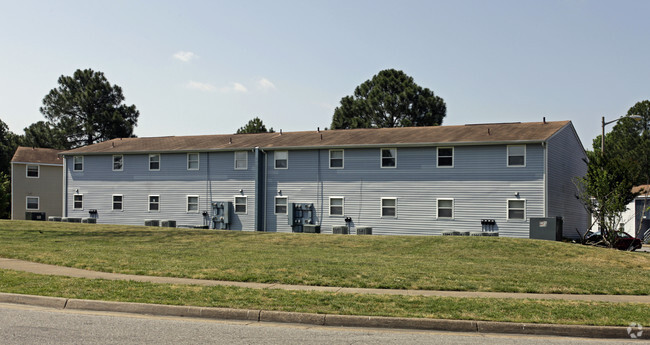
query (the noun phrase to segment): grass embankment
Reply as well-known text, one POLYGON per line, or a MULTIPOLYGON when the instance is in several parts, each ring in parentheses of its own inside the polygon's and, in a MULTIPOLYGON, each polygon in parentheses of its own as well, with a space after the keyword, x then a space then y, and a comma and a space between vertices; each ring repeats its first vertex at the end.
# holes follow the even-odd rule
POLYGON ((0 291, 5 292, 74 298, 130 302, 254 309, 349 315, 361 315, 495 321, 509 322, 627 326, 632 322, 645 325, 650 324, 650 316, 647 304, 615 303, 545 300, 530 300, 483 298, 447 298, 412 296, 375 295, 275 290, 260 290, 232 287, 211 287, 144 283, 128 281, 112 281, 46 276, 14 271, 0 270, 0 291))
POLYGON ((650 255, 617 251, 556 242, 506 238, 478 237, 354 236, 311 234, 288 234, 179 229, 21 221, 0 221, 0 257, 4 257, 100 271, 147 275, 258 282, 351 287, 481 291, 595 294, 650 294, 650 255))

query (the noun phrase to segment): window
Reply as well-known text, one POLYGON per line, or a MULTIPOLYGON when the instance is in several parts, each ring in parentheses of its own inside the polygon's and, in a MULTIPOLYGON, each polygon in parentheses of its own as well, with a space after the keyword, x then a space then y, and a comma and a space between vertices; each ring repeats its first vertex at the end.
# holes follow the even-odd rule
POLYGON ((245 196, 235 196, 235 206, 234 206, 236 215, 237 214, 247 214, 247 197, 245 196))
POLYGON ((330 161, 329 165, 330 169, 343 169, 344 167, 344 151, 342 150, 330 150, 329 153, 329 161, 330 161))
POLYGON ((26 168, 26 177, 29 178, 38 178, 39 176, 39 166, 37 165, 27 165, 26 168))
POLYGON ((453 161, 454 151, 453 147, 438 147, 437 152, 438 157, 437 162, 437 166, 440 167, 453 167, 453 161))
POLYGON ((519 166, 525 166, 526 162, 526 145, 509 145, 507 148, 507 152, 508 158, 507 165, 508 167, 519 166))
POLYGON ((27 196, 26 199, 26 209, 29 210, 38 210, 39 208, 39 197, 31 196, 27 196))
POLYGON ((454 204, 454 200, 452 199, 437 199, 437 218, 453 218, 454 216, 453 208, 454 204))
POLYGON ((150 154, 149 157, 149 170, 151 170, 155 171, 160 170, 160 154, 150 154))
POLYGON ((112 209, 118 211, 122 211, 123 209, 123 195, 112 195, 112 209))
POLYGON ((288 169, 288 151, 277 151, 274 153, 275 169, 288 169))
POLYGON ((123 155, 113 155, 113 166, 112 170, 115 171, 122 171, 123 169, 123 155))
POLYGON ((147 198, 149 198, 149 202, 148 203, 149 207, 149 211, 159 211, 160 209, 160 199, 159 195, 151 195, 147 198))
POLYGON ((513 219, 524 220, 525 218, 525 200, 521 200, 517 199, 519 200, 508 200, 507 203, 508 211, 507 209, 508 214, 508 218, 509 220, 513 219))
POLYGON ((286 197, 280 196, 276 196, 275 199, 275 214, 287 214, 288 198, 286 197))
POLYGON ((246 151, 239 151, 234 153, 235 156, 234 169, 239 170, 247 170, 248 152, 246 151))
POLYGON ((199 196, 191 195, 193 196, 187 196, 187 212, 190 213, 198 213, 199 211, 199 196))
POLYGON ((187 156, 187 170, 199 170, 199 153, 188 153, 187 156))
POLYGON ((395 168, 396 166, 396 148, 390 148, 386 149, 381 149, 381 168, 395 168))
POLYGON ((74 156, 73 159, 73 170, 76 171, 83 171, 84 167, 84 157, 82 156, 74 156))
POLYGON ((343 216, 344 214, 344 198, 342 197, 330 197, 329 199, 329 203, 330 207, 329 210, 330 216, 343 216))
POLYGON ((382 198, 381 201, 381 217, 391 217, 396 218, 397 216, 397 199, 395 198, 382 198))
POLYGON ((83 195, 81 194, 76 194, 74 195, 73 196, 73 209, 76 210, 83 210, 83 195))

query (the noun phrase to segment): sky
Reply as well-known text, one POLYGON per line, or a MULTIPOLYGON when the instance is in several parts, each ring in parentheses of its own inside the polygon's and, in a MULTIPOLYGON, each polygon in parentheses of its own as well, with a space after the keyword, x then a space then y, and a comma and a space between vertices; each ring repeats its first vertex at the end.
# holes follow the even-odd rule
POLYGON ((298 131, 329 127, 334 110, 344 96, 353 94, 354 88, 386 68, 402 70, 419 85, 430 89, 448 105, 443 125, 478 123, 572 120, 583 145, 590 150, 592 140, 600 133, 602 115, 609 121, 624 115, 637 102, 650 99, 650 1, 525 0, 389 1, 191 1, 62 1, 0 0, 0 119, 19 135, 26 126, 45 119, 39 110, 44 96, 57 85, 57 78, 87 68, 103 72, 110 83, 122 86, 126 105, 134 104, 141 113, 135 132, 138 137, 233 133, 254 117, 260 117, 267 127, 285 131, 298 131))

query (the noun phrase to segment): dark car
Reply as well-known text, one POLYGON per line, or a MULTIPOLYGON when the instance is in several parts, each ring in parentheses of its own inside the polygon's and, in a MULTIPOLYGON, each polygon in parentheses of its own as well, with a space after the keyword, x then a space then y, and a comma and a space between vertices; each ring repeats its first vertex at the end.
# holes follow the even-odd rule
MULTIPOLYGON (((642 241, 638 238, 636 238, 623 231, 615 232, 614 248, 621 250, 626 250, 633 251, 642 248, 642 241)), ((602 236, 600 231, 588 231, 585 235, 584 244, 599 245, 605 246, 602 236)))

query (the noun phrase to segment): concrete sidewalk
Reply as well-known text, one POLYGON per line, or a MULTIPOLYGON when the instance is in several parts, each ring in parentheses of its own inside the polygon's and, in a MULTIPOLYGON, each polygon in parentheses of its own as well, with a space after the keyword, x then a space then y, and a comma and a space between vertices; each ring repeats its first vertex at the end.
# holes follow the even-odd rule
POLYGON ((212 286, 231 286, 258 289, 278 289, 302 291, 319 291, 343 293, 375 294, 419 296, 454 297, 495 298, 570 300, 627 303, 650 303, 650 295, 593 295, 559 294, 517 293, 495 292, 449 291, 417 290, 379 289, 314 286, 255 283, 182 278, 147 276, 101 272, 37 263, 13 259, 0 258, 0 269, 7 269, 47 275, 55 275, 81 278, 134 281, 167 284, 178 284, 212 286))

